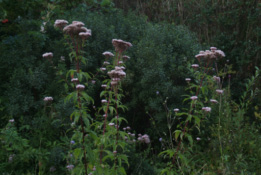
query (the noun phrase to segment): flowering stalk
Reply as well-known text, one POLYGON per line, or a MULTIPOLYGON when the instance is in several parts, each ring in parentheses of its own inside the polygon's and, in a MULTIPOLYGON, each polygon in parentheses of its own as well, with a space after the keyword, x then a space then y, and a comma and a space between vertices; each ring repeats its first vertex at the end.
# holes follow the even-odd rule
MULTIPOLYGON (((74 53, 73 50, 75 50, 75 54, 76 70, 77 78, 74 78, 74 73, 71 73, 72 80, 71 81, 76 85, 77 103, 77 107, 79 111, 79 118, 81 126, 82 138, 82 146, 84 161, 85 175, 87 175, 87 168, 88 168, 86 152, 85 145, 85 130, 83 118, 82 108, 83 104, 81 100, 82 92, 85 88, 85 86, 81 84, 80 83, 81 79, 77 79, 79 78, 80 70, 80 59, 81 55, 80 54, 82 49, 84 45, 84 41, 90 36, 91 36, 91 30, 88 29, 84 27, 84 23, 83 23, 79 21, 73 21, 72 24, 67 25, 69 21, 61 20, 56 20, 54 26, 60 29, 61 30, 70 37, 72 44, 72 54, 74 54, 74 53)), ((73 165, 68 168, 68 169, 72 170, 73 166, 73 165)))
MULTIPOLYGON (((202 88, 204 77, 205 79, 205 75, 207 75, 210 69, 208 68, 210 63, 212 63, 214 59, 217 59, 221 57, 221 58, 225 56, 225 54, 220 50, 216 50, 216 48, 215 47, 211 47, 211 51, 208 50, 204 52, 205 51, 200 51, 200 52, 196 57, 200 63, 201 60, 206 61, 206 66, 204 70, 203 75, 200 81, 200 85, 197 89, 195 99, 198 99, 196 98, 199 94, 199 90, 202 88), (206 71, 207 69, 207 73, 206 71)), ((180 149, 181 144, 182 140, 181 138, 180 140, 177 147, 174 155, 172 160, 172 164, 174 167, 176 157, 180 149)), ((189 120, 187 120, 185 124, 185 126, 182 133, 184 137, 185 133, 186 135, 187 130, 187 126, 189 122, 189 120)), ((191 108, 189 114, 189 116, 191 116, 193 115, 192 112, 195 107, 196 103, 195 101, 193 104, 192 102, 191 108)), ((195 70, 196 69, 199 67, 197 64, 193 64, 192 66, 195 70)), ((192 96, 191 99, 193 100, 192 96)), ((172 169, 171 167, 170 169, 172 169)))

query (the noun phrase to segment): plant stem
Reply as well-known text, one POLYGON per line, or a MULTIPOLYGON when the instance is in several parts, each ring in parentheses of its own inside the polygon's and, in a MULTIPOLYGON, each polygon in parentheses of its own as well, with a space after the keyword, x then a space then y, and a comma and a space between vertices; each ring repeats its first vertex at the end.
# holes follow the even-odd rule
MULTIPOLYGON (((210 63, 208 63, 205 68, 204 71, 202 79, 201 77, 200 85, 197 90, 196 95, 197 96, 198 96, 200 88, 202 87, 203 81, 205 77, 205 74, 208 74, 209 70, 208 68, 209 64, 210 63), (207 69, 207 73, 206 71, 207 69)), ((176 150, 172 160, 172 164, 174 167, 176 157, 178 152, 179 151, 182 140, 181 141, 181 138, 179 142, 176 150)), ((185 125, 184 129, 183 130, 183 136, 185 136, 187 130, 187 126, 189 122, 189 120, 188 120, 185 125)), ((194 108, 196 103, 193 103, 191 109, 189 113, 189 115, 192 115, 193 108, 194 108)), ((172 170, 172 167, 171 168, 172 170)))

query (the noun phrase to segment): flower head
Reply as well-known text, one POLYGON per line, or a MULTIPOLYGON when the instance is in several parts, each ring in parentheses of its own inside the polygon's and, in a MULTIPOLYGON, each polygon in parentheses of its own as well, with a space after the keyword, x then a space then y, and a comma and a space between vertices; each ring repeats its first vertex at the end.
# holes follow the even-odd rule
POLYGON ((80 32, 79 35, 82 39, 86 39, 92 35, 91 32, 90 28, 89 30, 88 28, 86 32, 80 32))
POLYGON ((52 52, 48 52, 44 54, 41 56, 44 58, 52 58, 53 57, 53 53, 52 52))
POLYGON ((211 112, 211 108, 209 107, 203 107, 202 110, 206 112, 211 112))
POLYGON ((195 69, 196 69, 200 66, 197 64, 192 64, 191 67, 195 69))
POLYGON ((201 58, 208 59, 216 59, 220 58, 225 57, 225 55, 223 51, 219 50, 218 51, 216 47, 210 47, 210 50, 202 51, 198 52, 200 53, 195 56, 198 60, 199 62, 201 58))
POLYGON ((53 97, 45 97, 44 100, 46 102, 48 102, 53 101, 53 97))
POLYGON ((220 83, 220 77, 214 76, 213 75, 213 80, 219 83, 220 83))
POLYGON ((179 110, 180 109, 176 108, 175 107, 174 112, 179 112, 179 110))
POLYGON ((14 123, 15 120, 14 119, 10 119, 9 121, 10 123, 14 123))
POLYGON ((114 126, 116 124, 112 123, 107 124, 110 126, 114 126))
POLYGON ((79 90, 84 90, 85 88, 85 86, 80 84, 78 84, 77 86, 76 84, 76 89, 79 90))
POLYGON ((60 29, 64 28, 68 23, 68 21, 59 19, 57 19, 54 24, 54 27, 58 27, 60 29))
POLYGON ((124 41, 119 39, 113 39, 112 42, 113 46, 115 47, 115 51, 118 52, 123 52, 127 50, 128 48, 132 46, 133 45, 129 42, 124 41))
POLYGON ((67 165, 66 167, 68 170, 72 170, 74 167, 74 165, 67 165))
POLYGON ((113 53, 106 51, 107 52, 103 52, 103 54, 106 58, 113 57, 115 55, 113 53))
POLYGON ((71 82, 76 83, 79 81, 78 78, 73 78, 72 77, 71 82))
POLYGON ((107 103, 107 101, 108 100, 104 99, 100 101, 103 103, 107 103))
POLYGON ((103 61, 105 62, 102 64, 107 65, 109 65, 111 63, 107 61, 103 61))
POLYGON ((210 99, 210 102, 215 104, 219 102, 218 101, 214 99, 210 99))
POLYGON ((84 25, 85 24, 79 21, 73 21, 72 24, 68 25, 63 28, 64 33, 69 34, 67 35, 71 35, 83 37, 89 37, 91 34, 91 30, 90 30, 85 27, 83 27, 84 25), (87 33, 85 34, 78 35, 81 33, 87 33))
POLYGON ((215 91, 219 94, 223 94, 224 91, 219 89, 218 89, 215 91))
POLYGON ((99 69, 102 71, 106 71, 106 68, 102 67, 99 69))
POLYGON ((189 98, 192 100, 197 100, 199 98, 197 96, 193 96, 189 98))
POLYGON ((191 78, 185 78, 185 81, 190 82, 191 80, 191 78))

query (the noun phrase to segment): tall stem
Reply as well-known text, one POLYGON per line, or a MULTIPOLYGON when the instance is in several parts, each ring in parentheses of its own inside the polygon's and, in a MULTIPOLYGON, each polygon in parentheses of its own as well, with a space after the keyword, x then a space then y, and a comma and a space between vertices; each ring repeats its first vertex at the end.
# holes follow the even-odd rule
MULTIPOLYGON (((81 108, 82 108, 81 101, 80 97, 81 95, 79 91, 77 91, 78 109, 79 107, 80 114, 80 118, 82 133, 82 147, 84 154, 84 159, 85 175, 89 174, 87 172, 87 163, 86 152, 84 144, 85 142, 85 137, 84 122, 83 123, 81 108)), ((79 63, 80 65, 79 61, 80 63, 79 56, 78 43, 77 41, 76 48, 76 60, 77 64, 76 65, 77 73, 79 73, 80 72, 80 68, 79 63)))
MULTIPOLYGON (((202 87, 203 81, 205 77, 206 73, 207 75, 209 71, 208 67, 209 65, 209 63, 208 63, 205 68, 204 71, 202 79, 201 77, 200 85, 197 90, 196 95, 197 96, 198 96, 200 88, 202 87), (206 71, 207 69, 207 73, 206 71)), ((176 150, 172 160, 172 165, 176 164, 175 163, 175 161, 178 151, 179 153, 180 147, 182 141, 181 138, 179 142, 176 150)), ((187 126, 189 122, 189 119, 185 124, 185 126, 183 130, 183 135, 184 137, 187 131, 187 126)), ((189 113, 189 115, 192 115, 193 108, 195 107, 196 103, 193 103, 189 113)))
MULTIPOLYGON (((105 135, 106 127, 107 120, 108 112, 110 101, 110 94, 109 96, 106 109, 105 113, 105 117, 103 131, 103 137, 105 135)), ((102 164, 102 156, 103 148, 103 144, 101 145, 100 158, 100 164, 102 164)), ((112 91, 112 88, 111 89, 112 91)))

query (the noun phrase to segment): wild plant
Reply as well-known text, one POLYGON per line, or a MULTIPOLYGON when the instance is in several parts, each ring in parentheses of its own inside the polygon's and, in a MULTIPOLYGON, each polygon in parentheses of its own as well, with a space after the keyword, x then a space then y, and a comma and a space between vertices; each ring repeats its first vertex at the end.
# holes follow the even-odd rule
POLYGON ((214 47, 211 47, 211 50, 201 51, 196 57, 199 63, 200 64, 193 64, 191 65, 194 76, 193 84, 191 78, 186 78, 185 80, 189 84, 187 89, 191 95, 187 95, 183 102, 189 101, 188 105, 188 109, 183 109, 181 110, 176 108, 172 111, 168 108, 167 103, 167 98, 164 103, 164 107, 166 111, 167 120, 169 133, 168 146, 170 148, 160 153, 162 155, 169 156, 172 160, 168 167, 162 171, 162 174, 166 173, 171 174, 177 173, 174 167, 181 167, 181 164, 187 165, 189 160, 184 156, 184 152, 190 154, 193 146, 194 140, 200 140, 200 138, 193 138, 192 133, 190 132, 195 132, 196 128, 200 133, 200 126, 203 121, 207 120, 212 109, 218 102, 215 98, 222 95, 223 92, 221 84, 221 78, 216 76, 212 77, 216 69, 212 67, 214 67, 217 61, 225 56, 224 52, 214 47), (173 129, 174 123, 177 128, 174 132, 173 129), (190 146, 186 148, 187 140, 190 146), (176 145, 172 144, 176 140, 176 145))
MULTIPOLYGON (((106 59, 103 64, 98 73, 93 76, 82 69, 89 61, 84 57, 85 49, 85 42, 91 35, 91 30, 84 27, 84 23, 78 21, 74 21, 68 25, 68 21, 64 20, 56 20, 54 26, 63 31, 65 40, 71 51, 70 55, 70 61, 74 64, 75 68, 68 71, 66 75, 66 79, 71 78, 71 81, 64 80, 67 82, 71 82, 70 84, 72 92, 65 98, 65 102, 74 102, 74 111, 70 116, 72 128, 67 133, 73 132, 69 144, 69 148, 70 150, 67 157, 67 170, 72 174, 126 174, 123 164, 124 163, 128 164, 127 156, 124 153, 128 141, 133 137, 124 131, 120 131, 120 126, 123 120, 127 122, 124 118, 119 116, 119 110, 125 110, 126 108, 121 102, 122 94, 121 83, 126 76, 124 62, 130 58, 122 54, 133 44, 117 39, 113 39, 112 43, 115 49, 115 54, 107 51, 103 53, 106 59), (104 80, 102 86, 103 90, 100 95, 101 99, 101 107, 97 109, 94 105, 94 100, 87 94, 86 90, 90 84, 94 84, 97 75, 107 73, 109 77, 104 80), (95 116, 91 116, 90 107, 91 105, 95 110, 95 116)), ((53 56, 52 53, 47 53, 42 56, 48 58, 53 56)), ((46 99, 51 99, 51 97, 46 97, 46 99)), ((132 138, 133 144, 135 142, 132 138)))

